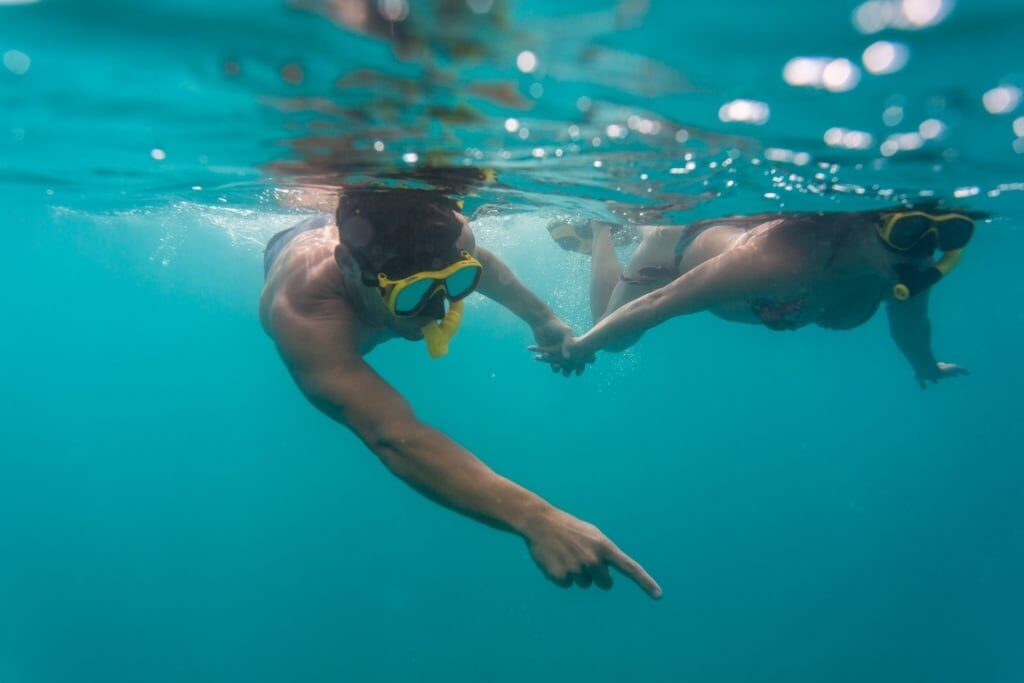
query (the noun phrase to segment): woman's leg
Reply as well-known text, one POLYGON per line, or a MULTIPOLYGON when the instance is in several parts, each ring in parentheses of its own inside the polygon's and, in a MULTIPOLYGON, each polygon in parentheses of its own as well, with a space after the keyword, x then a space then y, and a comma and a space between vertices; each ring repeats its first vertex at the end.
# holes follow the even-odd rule
MULTIPOLYGON (((681 232, 679 228, 674 226, 642 228, 643 238, 624 271, 620 267, 614 280, 609 277, 610 271, 606 271, 601 285, 611 287, 601 300, 595 297, 595 279, 592 283, 592 309, 595 325, 620 307, 671 282, 677 275, 674 252, 674 247, 681 232)), ((639 340, 640 334, 631 338, 620 340, 619 344, 608 350, 621 351, 627 349, 639 340)), ((595 259, 597 253, 595 240, 595 259)))
POLYGON ((614 249, 611 233, 611 224, 595 221, 590 224, 593 236, 591 256, 590 306, 595 324, 605 314, 613 292, 618 284, 622 273, 622 268, 614 249))
POLYGON ((620 307, 672 281, 677 275, 674 253, 674 248, 681 230, 674 226, 642 228, 643 237, 624 272, 620 272, 606 301, 606 306, 598 312, 595 306, 595 323, 620 307))

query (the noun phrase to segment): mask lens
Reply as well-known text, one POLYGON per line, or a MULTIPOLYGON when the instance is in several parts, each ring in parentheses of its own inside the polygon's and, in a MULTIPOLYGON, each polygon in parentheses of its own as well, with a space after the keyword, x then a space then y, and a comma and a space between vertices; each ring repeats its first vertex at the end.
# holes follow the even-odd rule
POLYGON ((900 217, 896 220, 889 234, 889 241, 892 246, 898 249, 905 250, 912 249, 931 227, 931 222, 925 215, 900 217))
POLYGON ((974 230, 974 222, 966 217, 957 217, 939 223, 939 246, 944 251, 949 251, 964 248, 972 237, 974 230))
POLYGON ((415 314, 425 301, 430 291, 435 283, 433 279, 425 279, 411 283, 402 289, 397 295, 394 301, 394 313, 397 315, 410 315, 415 314))
POLYGON ((475 289, 480 275, 480 269, 476 267, 466 267, 455 272, 446 279, 446 285, 448 297, 453 301, 458 300, 467 296, 475 289))

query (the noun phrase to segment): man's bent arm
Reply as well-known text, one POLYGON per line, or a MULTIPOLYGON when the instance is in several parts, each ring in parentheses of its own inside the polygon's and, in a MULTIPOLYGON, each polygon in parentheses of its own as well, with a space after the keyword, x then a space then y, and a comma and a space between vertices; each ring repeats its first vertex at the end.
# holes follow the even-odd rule
POLYGON ((494 472, 464 448, 442 433, 416 419, 407 401, 401 396, 361 359, 356 359, 345 367, 326 369, 313 373, 296 374, 296 379, 303 392, 325 414, 350 428, 393 473, 420 492, 435 501, 494 527, 524 533, 532 518, 553 508, 541 498, 494 472))
POLYGON ((419 491, 437 502, 496 527, 522 532, 534 516, 554 508, 539 497, 493 472, 469 452, 441 433, 418 420, 407 401, 375 372, 360 356, 355 340, 353 315, 344 304, 330 303, 314 314, 294 310, 285 303, 276 307, 268 326, 281 354, 302 392, 325 414, 348 427, 375 453, 390 470, 419 491))
POLYGON ((611 587, 610 566, 615 566, 653 597, 660 597, 660 586, 631 558, 626 555, 595 527, 553 507, 535 494, 500 476, 451 439, 417 420, 407 402, 363 361, 356 344, 356 318, 346 304, 328 299, 308 305, 300 312, 283 297, 267 309, 266 325, 299 387, 320 410, 353 430, 396 475, 438 503, 495 527, 516 531, 525 538, 534 560, 551 581, 566 588, 570 585, 611 587))
POLYGON ((639 564, 620 550, 596 528, 554 507, 533 493, 494 472, 466 450, 440 432, 418 421, 406 401, 360 358, 356 364, 340 370, 307 377, 295 374, 300 386, 313 403, 328 415, 350 427, 395 474, 432 500, 496 528, 515 531, 526 540, 534 559, 548 578, 564 588, 574 584, 585 587, 593 583, 606 589, 612 586, 608 566, 615 566, 654 598, 661 597, 661 589, 639 564))

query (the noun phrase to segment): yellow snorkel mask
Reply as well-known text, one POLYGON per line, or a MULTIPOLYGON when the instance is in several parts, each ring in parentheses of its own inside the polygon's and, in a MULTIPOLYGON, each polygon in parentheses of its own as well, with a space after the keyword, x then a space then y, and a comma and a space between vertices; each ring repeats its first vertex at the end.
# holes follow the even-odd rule
POLYGON ((974 233, 975 221, 967 215, 960 213, 934 214, 916 210, 882 213, 877 228, 878 234, 887 247, 901 253, 913 253, 930 254, 938 247, 944 254, 936 263, 921 271, 908 264, 897 264, 896 270, 900 280, 893 288, 893 296, 900 301, 906 301, 929 288, 951 272, 958 263, 966 246, 974 233))
POLYGON ((420 314, 432 299, 440 292, 451 302, 449 309, 441 321, 428 323, 422 330, 429 354, 435 359, 447 354, 450 341, 460 327, 464 305, 462 300, 477 288, 483 269, 481 263, 465 250, 459 252, 459 260, 443 269, 432 271, 422 271, 398 280, 392 280, 384 273, 377 273, 377 285, 388 311, 397 317, 412 317, 420 314))

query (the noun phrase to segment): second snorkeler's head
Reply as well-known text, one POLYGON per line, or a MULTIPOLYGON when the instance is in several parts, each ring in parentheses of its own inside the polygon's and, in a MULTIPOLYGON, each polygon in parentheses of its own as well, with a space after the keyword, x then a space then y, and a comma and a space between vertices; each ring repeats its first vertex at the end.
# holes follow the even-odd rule
POLYGON ((923 268, 907 263, 899 263, 894 266, 898 279, 892 290, 894 298, 903 302, 925 291, 951 272, 959 262, 963 251, 973 235, 975 227, 975 215, 953 211, 940 212, 909 208, 905 210, 882 213, 876 227, 879 237, 888 249, 910 259, 930 259, 937 249, 943 253, 937 261, 929 263, 923 268))
POLYGON ((947 252, 965 247, 973 234, 975 225, 974 219, 966 214, 958 212, 935 213, 916 210, 908 210, 883 214, 878 224, 879 236, 890 249, 913 256, 929 256, 937 249, 947 252))

